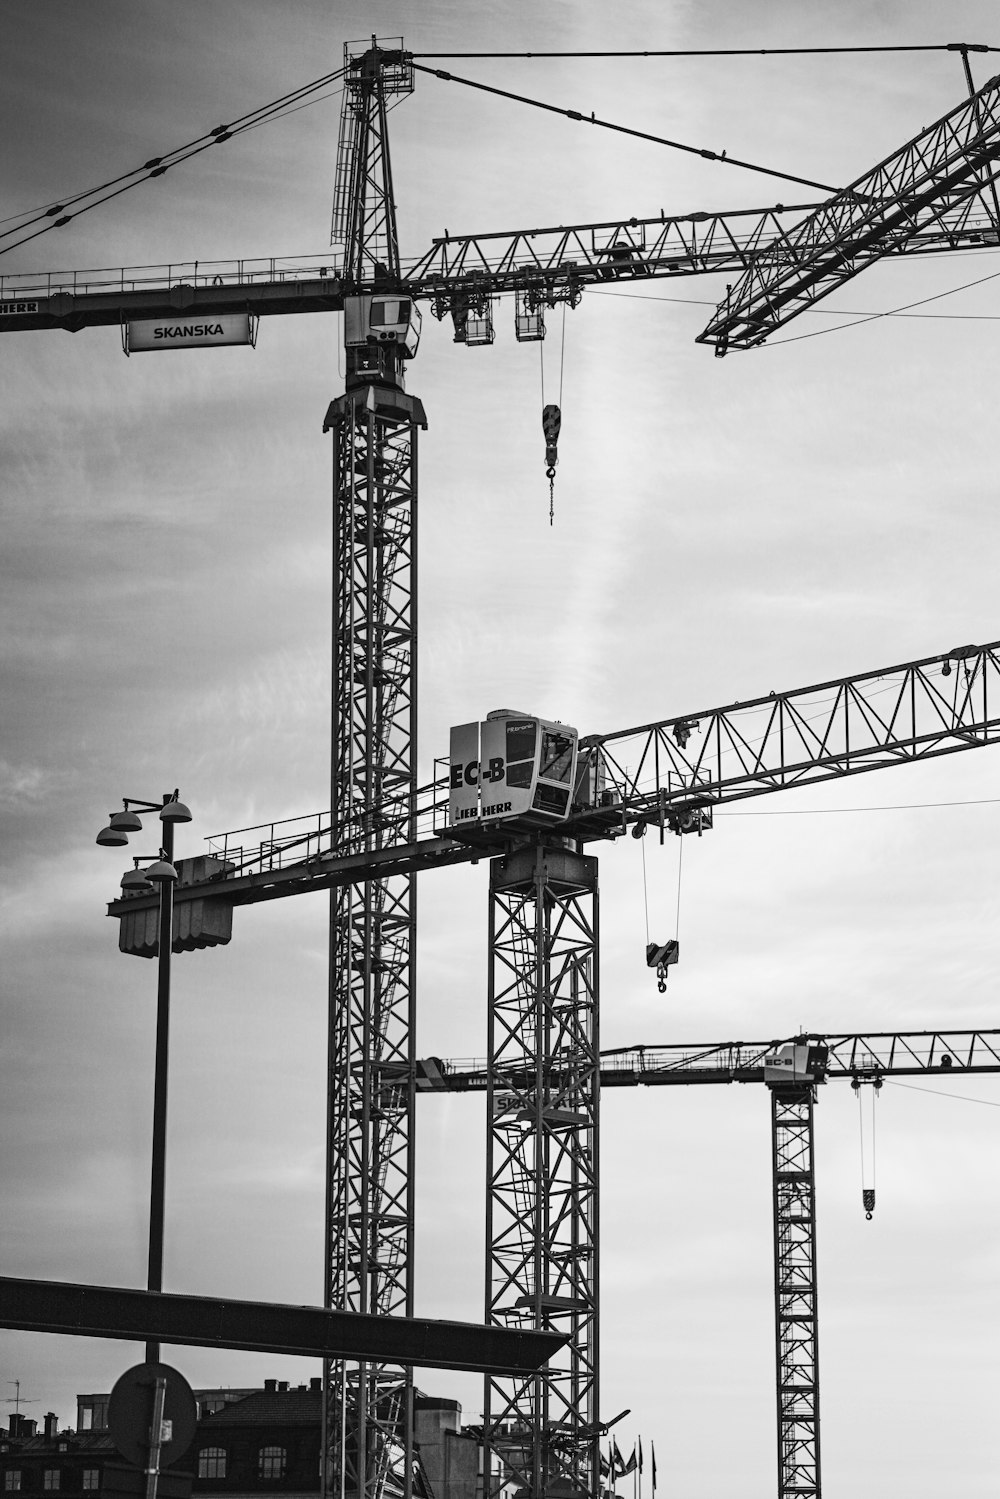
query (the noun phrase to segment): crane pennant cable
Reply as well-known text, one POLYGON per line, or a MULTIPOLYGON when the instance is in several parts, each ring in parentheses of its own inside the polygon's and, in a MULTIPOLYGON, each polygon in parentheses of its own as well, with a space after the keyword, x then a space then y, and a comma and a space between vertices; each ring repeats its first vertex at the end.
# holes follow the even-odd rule
POLYGON ((450 73, 445 70, 430 68, 414 61, 414 69, 446 81, 460 83, 478 90, 596 126, 720 162, 833 194, 840 190, 829 185, 731 157, 724 151, 720 153, 700 148, 597 118, 593 112, 588 114, 554 105, 450 73))
MULTIPOLYGON (((692 154, 831 193, 839 191, 829 185, 762 166, 707 149, 699 148, 596 118, 592 111, 589 116, 422 65, 414 56, 437 57, 529 58, 556 57, 652 57, 796 55, 817 53, 923 51, 990 52, 1000 50, 983 44, 951 43, 910 46, 799 48, 723 49, 677 51, 538 53, 440 53, 406 54, 414 69, 570 118, 692 154)), ((13 229, 0 230, 0 241, 40 224, 33 232, 0 247, 0 255, 66 224, 82 214, 152 178, 162 176, 169 168, 268 120, 294 111, 318 100, 310 96, 345 76, 343 67, 247 113, 229 125, 220 126, 180 148, 169 151, 93 189, 79 192, 60 202, 8 217, 20 220, 13 229)))
MULTIPOLYGON (((0 230, 0 240, 13 240, 0 246, 2 255, 56 228, 62 228, 76 218, 144 182, 164 175, 169 168, 264 122, 316 102, 311 96, 342 78, 347 69, 341 68, 251 111, 231 123, 219 126, 181 147, 166 152, 94 188, 78 192, 56 203, 15 216, 19 221, 12 229, 0 230)), ((719 153, 597 118, 593 112, 587 115, 413 62, 413 68, 443 80, 461 83, 472 88, 622 134, 793 183, 804 185, 832 194, 839 190, 829 185, 719 153)))
POLYGON ((340 68, 247 113, 228 124, 218 126, 183 146, 166 152, 92 189, 78 192, 59 202, 10 216, 21 221, 12 228, 0 231, 0 241, 21 234, 11 244, 0 245, 1 255, 54 229, 63 227, 82 214, 153 178, 162 177, 169 168, 270 120, 291 113, 319 100, 310 97, 342 78, 346 69, 340 68), (42 226, 27 234, 22 233, 37 224, 42 226))
POLYGON ((985 44, 967 43, 936 43, 932 44, 893 44, 846 46, 786 47, 644 50, 486 52, 474 51, 415 53, 414 58, 495 60, 646 58, 797 56, 870 53, 894 53, 940 51, 987 53, 1000 50, 985 44))

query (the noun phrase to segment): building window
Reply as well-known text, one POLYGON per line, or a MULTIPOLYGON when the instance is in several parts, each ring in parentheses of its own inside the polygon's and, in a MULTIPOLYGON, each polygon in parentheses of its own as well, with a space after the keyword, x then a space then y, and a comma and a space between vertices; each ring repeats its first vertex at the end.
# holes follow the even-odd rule
POLYGON ((4 1476, 4 1487, 6 1492, 21 1491, 21 1470, 8 1470, 4 1476))
POLYGON ((100 1470, 96 1468, 84 1468, 82 1475, 82 1486, 85 1491, 97 1490, 99 1486, 100 1470))
POLYGON ((60 1469, 45 1469, 43 1477, 43 1486, 45 1491, 55 1491, 60 1489, 60 1469))
POLYGON ((281 1479, 285 1476, 286 1466, 286 1450, 279 1446, 267 1446, 260 1449, 258 1461, 258 1477, 263 1480, 276 1480, 281 1479))
POLYGON ((77 1427, 78 1431, 103 1430, 107 1428, 108 1397, 88 1396, 78 1396, 77 1427))
POLYGON ((200 1450, 198 1457, 198 1479, 224 1479, 226 1475, 226 1450, 220 1447, 210 1447, 200 1450))

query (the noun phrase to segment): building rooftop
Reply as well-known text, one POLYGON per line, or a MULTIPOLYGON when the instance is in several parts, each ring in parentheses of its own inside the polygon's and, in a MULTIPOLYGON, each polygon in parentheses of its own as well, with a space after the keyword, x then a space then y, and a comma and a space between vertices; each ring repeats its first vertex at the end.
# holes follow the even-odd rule
POLYGON ((323 1395, 319 1388, 312 1389, 305 1386, 290 1388, 286 1387, 254 1392, 203 1417, 204 1426, 261 1425, 314 1425, 321 1420, 323 1395))

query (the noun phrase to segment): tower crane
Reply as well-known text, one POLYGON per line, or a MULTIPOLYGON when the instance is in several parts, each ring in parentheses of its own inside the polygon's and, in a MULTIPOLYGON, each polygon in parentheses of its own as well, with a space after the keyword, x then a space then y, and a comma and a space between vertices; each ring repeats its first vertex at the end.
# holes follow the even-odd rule
MULTIPOLYGON (((336 815, 250 843, 225 836, 213 842, 216 874, 178 885, 176 899, 232 908, 320 889, 349 890, 363 869, 395 878, 485 858, 490 861, 490 960, 487 1064, 475 1081, 487 1094, 487 1316, 500 1325, 554 1327, 570 1335, 566 1350, 539 1375, 523 1380, 487 1379, 483 1462, 537 1495, 559 1482, 596 1495, 598 1482, 599 1134, 601 1080, 614 1083, 599 1049, 597 860, 586 846, 652 828, 683 835, 707 832, 717 806, 966 750, 1000 740, 1000 643, 953 648, 942 655, 614 732, 581 737, 570 728, 507 713, 454 731, 450 771, 409 799, 383 805, 382 820, 414 833, 411 839, 360 856, 337 830, 336 815), (479 754, 468 759, 462 746, 474 741, 479 754), (460 800, 477 795, 472 817, 460 800), (523 758, 529 729, 532 759, 523 758), (490 754, 498 736, 504 754, 490 754)), ((426 1065, 384 1053, 371 1064, 371 1114, 380 1120, 406 1116, 429 1074, 426 1065)), ((775 1147, 789 1158, 811 1147, 811 1084, 778 1075, 775 1147)), ((720 1048, 701 1066, 634 1069, 636 1080, 712 1081, 759 1080, 764 1044, 752 1055, 738 1048, 722 1069, 720 1048)), ((150 899, 132 894, 107 908, 121 923, 121 947, 137 951, 150 899)), ((789 1430, 809 1426, 800 1401, 789 1402, 789 1430)), ((887 1054, 869 1041, 880 1066, 902 1063, 900 1045, 887 1054)), ((227 927, 191 916, 184 930, 227 927)), ((847 1070, 856 1076, 862 1064, 853 1052, 847 1070)))
MULTIPOLYGON (((456 826, 441 788, 416 785, 417 435, 427 422, 422 402, 405 390, 404 369, 419 345, 419 302, 452 319, 457 343, 492 343, 494 299, 513 295, 518 339, 541 340, 547 308, 577 303, 585 287, 730 270, 750 276, 762 254, 780 261, 791 242, 786 219, 810 207, 657 217, 436 240, 425 256, 404 265, 399 252, 387 124, 389 108, 414 90, 414 54, 375 40, 345 53, 344 96, 334 203, 334 233, 344 252, 334 265, 273 260, 50 276, 0 276, 0 331, 120 325, 127 352, 160 325, 179 337, 208 318, 344 311, 346 388, 325 413, 334 451, 334 685, 330 816, 308 840, 263 839, 256 851, 224 845, 217 875, 177 890, 182 900, 243 904, 323 888, 331 890, 326 1300, 345 1309, 388 1315, 412 1312, 416 874, 445 864, 491 859, 490 1050, 498 1075, 519 1057, 547 1073, 557 1059, 572 1059, 572 1086, 515 1121, 491 1110, 489 1216, 491 1283, 486 1310, 491 1321, 572 1328, 566 1363, 527 1383, 492 1381, 486 1395, 486 1442, 534 1497, 558 1481, 568 1494, 597 1493, 597 873, 584 845, 636 826, 701 832, 719 802, 992 743, 1000 723, 987 698, 998 666, 994 647, 968 647, 893 669, 572 743, 572 800, 545 824, 474 815, 456 826), (396 1108, 378 1107, 387 1076, 399 1080, 396 1108), (524 1435, 516 1454, 502 1436, 515 1424, 524 1435), (959 668, 949 690, 937 680, 954 659, 959 668)), ((866 259, 978 247, 1000 239, 989 149, 998 141, 995 79, 882 168, 876 185, 884 212, 897 205, 891 231, 866 242, 866 259), (904 212, 913 186, 907 164, 946 139, 941 168, 922 181, 920 214, 904 212)), ((410 1376, 399 1367, 368 1365, 328 1370, 326 1487, 378 1499, 389 1485, 407 1490, 412 1465, 410 1376)), ((122 948, 139 953, 143 908, 139 897, 109 907, 122 921, 122 948)))
MULTIPOLYGON (((778 1499, 821 1499, 821 1484, 814 1108, 818 1086, 837 1079, 880 1086, 883 1077, 945 1075, 949 1081, 967 1075, 1000 1072, 1000 1029, 895 1033, 803 1033, 781 1040, 711 1044, 641 1045, 599 1052, 599 1088, 704 1084, 765 1084, 770 1094, 771 1113, 778 1499)), ((416 1063, 420 1092, 486 1092, 497 1077, 480 1065, 429 1058, 416 1063)), ((512 1067, 506 1074, 509 1113, 531 1107, 538 1081, 534 1068, 512 1067)), ((544 1079, 550 1093, 565 1085, 562 1075, 544 1079)))

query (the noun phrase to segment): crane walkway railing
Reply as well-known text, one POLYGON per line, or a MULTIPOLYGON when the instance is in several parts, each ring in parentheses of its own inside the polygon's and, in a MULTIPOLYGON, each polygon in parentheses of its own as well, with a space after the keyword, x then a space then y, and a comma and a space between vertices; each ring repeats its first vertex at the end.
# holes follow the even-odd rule
POLYGON ((339 277, 340 267, 328 256, 242 258, 213 261, 194 260, 162 264, 115 268, 95 268, 67 271, 0 273, 0 302, 67 295, 74 296, 123 293, 178 287, 261 286, 339 277))
MULTIPOLYGON (((771 208, 619 220, 569 227, 558 226, 436 238, 428 251, 401 261, 402 284, 416 298, 435 298, 478 277, 488 278, 484 289, 489 295, 518 290, 533 275, 577 278, 591 284, 739 269, 764 257, 778 264, 785 233, 780 216, 805 213, 814 205, 775 206, 771 208), (742 220, 758 221, 744 229, 742 220)), ((212 260, 190 259, 177 262, 133 266, 0 273, 0 304, 64 297, 128 295, 176 288, 258 288, 330 280, 332 296, 339 292, 344 265, 338 252, 322 251, 316 254, 212 260)), ((892 256, 995 247, 1000 237, 989 214, 965 205, 888 252, 892 256)))
POLYGON ((335 837, 331 811, 326 810, 239 828, 207 836, 209 855, 234 865, 229 877, 254 873, 273 873, 337 851, 340 846, 376 837, 380 848, 422 837, 432 837, 443 805, 447 809, 447 786, 439 780, 418 789, 412 815, 408 796, 400 796, 387 801, 374 808, 359 808, 340 837, 335 837))

